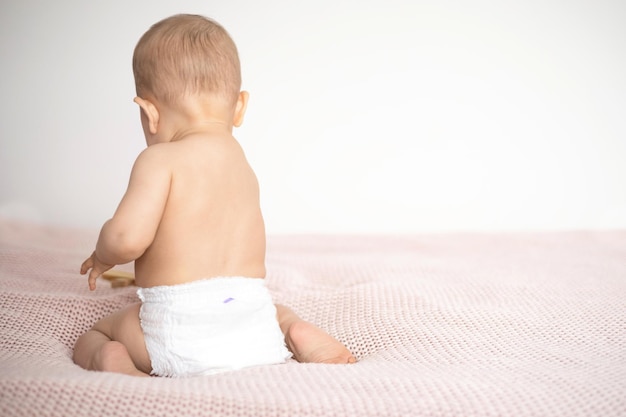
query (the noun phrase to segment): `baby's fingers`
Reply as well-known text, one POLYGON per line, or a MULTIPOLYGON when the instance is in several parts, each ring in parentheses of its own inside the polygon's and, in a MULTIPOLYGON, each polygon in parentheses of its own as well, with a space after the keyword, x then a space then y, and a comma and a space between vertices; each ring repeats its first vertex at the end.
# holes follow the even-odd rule
POLYGON ((88 281, 89 287, 90 290, 93 291, 96 289, 96 281, 99 275, 99 274, 92 269, 89 275, 88 281))
POLYGON ((89 269, 93 268, 94 265, 93 256, 91 256, 83 262, 80 269, 80 274, 82 275, 86 274, 89 269))

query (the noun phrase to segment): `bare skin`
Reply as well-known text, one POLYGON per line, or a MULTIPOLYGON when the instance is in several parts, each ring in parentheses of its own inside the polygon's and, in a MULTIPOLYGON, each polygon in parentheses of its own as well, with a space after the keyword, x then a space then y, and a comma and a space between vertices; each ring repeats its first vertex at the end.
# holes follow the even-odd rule
MULTIPOLYGON (((265 277, 265 230, 260 208, 258 182, 240 146, 232 135, 232 127, 241 125, 247 104, 248 94, 242 91, 234 107, 225 107, 204 98, 188 96, 176 109, 151 97, 134 99, 141 109, 142 123, 148 146, 136 160, 126 192, 113 217, 103 225, 94 253, 81 265, 81 274, 88 274, 89 289, 95 290, 97 278, 116 265, 135 261, 135 283, 141 287, 180 284, 207 277, 228 276, 265 277)), ((146 377, 152 370, 139 320, 139 304, 133 304, 100 320, 75 343, 74 361, 85 369, 116 372, 146 377)), ((297 361, 347 364, 357 361, 344 345, 313 324, 305 322, 287 307, 277 305, 277 317, 287 345, 297 361)))
POLYGON ((345 346, 321 329, 309 322, 303 320, 287 307, 280 305, 276 305, 279 324, 284 335, 286 343, 290 351, 294 354, 294 358, 299 362, 308 363, 347 364, 355 363, 356 359, 345 346))

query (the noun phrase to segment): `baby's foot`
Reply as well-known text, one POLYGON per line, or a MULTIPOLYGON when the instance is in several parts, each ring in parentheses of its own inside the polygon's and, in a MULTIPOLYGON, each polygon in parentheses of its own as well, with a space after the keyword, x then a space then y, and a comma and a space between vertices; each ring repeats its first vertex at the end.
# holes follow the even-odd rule
POLYGON ((106 343, 102 346, 97 359, 100 370, 104 371, 120 373, 135 376, 149 376, 149 375, 137 369, 130 356, 126 347, 122 343, 115 341, 111 341, 106 343))
POLYGON ((337 364, 348 364, 355 363, 356 359, 344 345, 321 329, 310 323, 305 321, 300 320, 292 323, 285 335, 285 339, 290 350, 298 362, 337 364))

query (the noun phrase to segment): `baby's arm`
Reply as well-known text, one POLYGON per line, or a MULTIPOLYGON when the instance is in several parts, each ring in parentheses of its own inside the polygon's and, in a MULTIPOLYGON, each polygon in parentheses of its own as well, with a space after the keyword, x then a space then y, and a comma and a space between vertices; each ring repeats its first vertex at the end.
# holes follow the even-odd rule
POLYGON ((90 270, 88 279, 90 290, 95 289, 95 280, 103 273, 117 264, 123 264, 134 260, 141 256, 153 241, 165 207, 170 188, 171 176, 166 149, 167 144, 150 146, 139 155, 132 170, 128 187, 113 217, 104 224, 100 232, 95 251, 81 266, 81 275, 90 270))

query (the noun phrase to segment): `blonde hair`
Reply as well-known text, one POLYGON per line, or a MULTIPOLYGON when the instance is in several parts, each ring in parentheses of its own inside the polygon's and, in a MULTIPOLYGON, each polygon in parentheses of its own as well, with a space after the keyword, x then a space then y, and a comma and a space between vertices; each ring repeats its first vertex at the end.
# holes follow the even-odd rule
POLYGON ((226 30, 216 22, 203 16, 182 14, 172 16, 156 23, 142 36, 135 48, 133 59, 133 66, 137 95, 142 98, 148 93, 158 100, 175 105, 183 97, 196 94, 212 94, 221 98, 228 104, 234 105, 241 88, 240 64, 236 46, 226 30))

